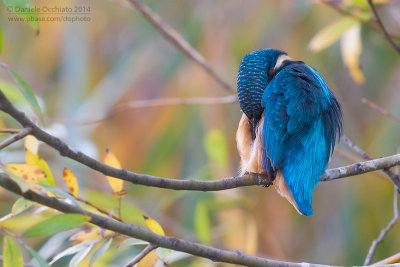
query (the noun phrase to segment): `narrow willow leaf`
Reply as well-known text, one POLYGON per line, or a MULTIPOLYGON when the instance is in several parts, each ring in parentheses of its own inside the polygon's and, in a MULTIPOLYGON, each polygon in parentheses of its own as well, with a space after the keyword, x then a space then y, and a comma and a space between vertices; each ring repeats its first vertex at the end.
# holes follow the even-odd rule
POLYGON ((117 247, 131 246, 144 245, 148 245, 149 243, 149 242, 141 240, 134 238, 129 238, 125 240, 117 247))
POLYGON ((81 203, 77 201, 74 197, 60 189, 59 188, 44 184, 41 184, 42 187, 51 192, 64 198, 69 200, 76 206, 80 207, 81 205, 81 203))
POLYGON ((34 205, 34 203, 30 201, 23 198, 18 198, 13 205, 11 210, 12 216, 14 216, 21 213, 29 208, 34 205))
POLYGON ((29 247, 27 247, 28 250, 34 259, 39 263, 40 267, 50 267, 50 266, 36 251, 29 247))
POLYGON ((64 168, 63 171, 63 178, 72 195, 75 197, 78 197, 79 193, 79 188, 77 180, 75 175, 73 172, 66 168, 64 168))
POLYGON ((151 231, 157 234, 162 235, 163 235, 164 237, 165 233, 163 229, 159 223, 153 219, 146 216, 144 216, 144 217, 146 224, 151 231))
POLYGON ((351 76, 356 83, 360 84, 364 83, 365 79, 364 75, 360 67, 360 57, 362 52, 361 29, 361 24, 356 24, 343 33, 341 40, 341 53, 344 63, 349 70, 351 76))
POLYGON ((106 238, 110 237, 114 234, 112 231, 103 229, 99 227, 91 227, 93 228, 86 229, 78 232, 71 236, 70 239, 74 244, 81 243, 85 241, 101 238, 106 238))
POLYGON ((37 14, 34 10, 31 10, 32 9, 32 5, 30 0, 3 0, 4 2, 7 6, 8 10, 12 11, 14 13, 24 19, 24 21, 27 21, 31 27, 35 30, 36 34, 39 34, 39 20, 37 14), (30 7, 30 12, 22 11, 20 10, 27 10, 25 9, 30 7))
POLYGON ((203 202, 198 202, 195 210, 194 219, 194 226, 196 234, 200 241, 205 244, 209 244, 211 241, 211 232, 210 221, 207 207, 205 203, 203 202))
POLYGON ((309 44, 309 48, 314 51, 319 51, 324 49, 331 45, 338 40, 343 33, 344 32, 355 24, 357 24, 356 20, 346 17, 344 17, 330 24, 324 28, 313 37, 309 44))
POLYGON ((107 251, 111 244, 113 240, 114 239, 110 238, 101 245, 95 252, 92 256, 89 262, 89 266, 91 266, 107 251))
POLYGON ((42 183, 47 184, 53 186, 55 185, 54 180, 54 178, 50 169, 46 161, 28 149, 26 151, 26 163, 29 164, 37 166, 42 170, 43 170, 46 175, 45 179, 41 181, 42 183))
POLYGON ((60 214, 45 220, 35 225, 27 230, 22 236, 29 238, 30 237, 39 237, 52 235, 56 233, 71 229, 77 228, 90 220, 89 216, 78 214, 60 214))
POLYGON ((51 265, 55 262, 61 258, 65 256, 71 255, 83 250, 89 246, 93 245, 94 244, 100 240, 101 239, 94 239, 96 240, 92 240, 89 242, 80 243, 78 244, 73 246, 66 249, 55 256, 54 256, 52 260, 49 264, 51 265))
POLYGON ((77 253, 71 260, 69 264, 69 267, 77 267, 80 262, 85 258, 93 247, 94 244, 91 244, 82 250, 77 253))
POLYGON ((3 240, 3 266, 6 267, 23 267, 23 259, 19 248, 15 241, 14 241, 12 237, 8 236, 5 236, 3 240))
POLYGON ((228 165, 228 149, 227 140, 225 134, 220 130, 211 130, 206 134, 204 142, 205 150, 210 160, 215 163, 222 168, 226 168, 228 165))
POLYGON ((39 146, 39 142, 37 138, 32 135, 29 135, 25 137, 25 149, 26 149, 32 152, 32 153, 37 155, 38 153, 39 146))
POLYGON ((19 75, 15 72, 9 69, 9 73, 28 102, 31 106, 37 117, 41 119, 42 117, 42 112, 35 95, 34 95, 33 91, 28 83, 19 75))
MULTIPOLYGON (((112 167, 119 169, 121 169, 121 165, 119 161, 115 155, 109 150, 107 148, 106 153, 104 160, 104 163, 112 167)), ((114 192, 118 192, 122 191, 123 187, 123 180, 115 178, 108 176, 106 176, 108 181, 114 192)))

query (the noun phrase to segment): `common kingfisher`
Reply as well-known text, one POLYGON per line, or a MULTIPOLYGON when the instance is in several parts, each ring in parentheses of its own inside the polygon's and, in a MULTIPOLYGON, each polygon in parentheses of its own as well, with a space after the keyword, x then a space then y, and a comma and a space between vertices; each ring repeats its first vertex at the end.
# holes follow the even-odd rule
POLYGON ((241 158, 241 175, 247 172, 262 173, 268 175, 279 194, 286 198, 301 215, 312 215, 312 191, 318 183, 327 166, 329 159, 333 152, 336 141, 342 133, 342 114, 340 104, 329 89, 323 78, 312 68, 301 61, 297 61, 288 56, 285 52, 273 49, 265 49, 252 52, 246 55, 241 62, 238 73, 237 83, 239 104, 243 114, 240 121, 236 136, 238 150, 241 158))

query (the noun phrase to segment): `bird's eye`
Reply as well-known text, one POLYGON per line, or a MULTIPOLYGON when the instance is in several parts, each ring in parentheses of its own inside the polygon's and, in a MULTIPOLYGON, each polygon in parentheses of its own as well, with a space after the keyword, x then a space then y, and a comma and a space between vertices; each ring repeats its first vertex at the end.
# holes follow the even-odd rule
POLYGON ((274 67, 273 67, 269 69, 268 76, 270 80, 271 80, 274 74, 274 67))

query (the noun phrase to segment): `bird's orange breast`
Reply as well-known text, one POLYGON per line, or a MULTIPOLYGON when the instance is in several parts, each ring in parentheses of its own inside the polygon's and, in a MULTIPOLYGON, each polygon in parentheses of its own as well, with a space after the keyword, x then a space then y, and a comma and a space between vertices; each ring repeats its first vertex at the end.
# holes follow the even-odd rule
MULTIPOLYGON (((241 158, 240 169, 239 171, 240 175, 244 175, 245 172, 262 173, 266 173, 262 165, 262 154, 264 149, 261 142, 262 132, 264 120, 264 113, 262 116, 257 127, 256 132, 256 136, 254 140, 252 140, 251 131, 251 123, 247 116, 243 114, 239 123, 239 126, 236 135, 237 146, 239 154, 241 158)), ((301 214, 292 194, 287 185, 281 171, 278 171, 274 180, 273 184, 276 190, 281 196, 286 198, 294 207, 297 211, 301 214)))

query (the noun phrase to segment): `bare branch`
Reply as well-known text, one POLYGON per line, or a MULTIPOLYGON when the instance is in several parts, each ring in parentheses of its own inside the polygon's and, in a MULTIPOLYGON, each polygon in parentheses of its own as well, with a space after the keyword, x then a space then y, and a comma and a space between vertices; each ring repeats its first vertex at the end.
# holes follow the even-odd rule
POLYGON ((0 144, 0 150, 23 138, 30 134, 32 131, 32 129, 28 127, 27 127, 23 129, 18 133, 6 139, 2 142, 0 144))
POLYGON ((130 224, 126 224, 112 219, 83 209, 77 206, 69 204, 62 200, 44 195, 39 194, 31 190, 23 192, 19 187, 16 182, 11 179, 5 172, 0 173, 0 186, 10 191, 27 199, 65 213, 83 214, 91 217, 90 223, 111 231, 146 241, 157 246, 172 249, 172 250, 185 252, 193 255, 209 259, 213 261, 230 263, 247 266, 267 266, 278 267, 282 266, 289 267, 303 267, 306 265, 309 267, 330 267, 329 265, 325 265, 306 263, 296 263, 280 261, 253 256, 237 251, 232 251, 219 249, 180 239, 173 237, 158 235, 153 232, 138 226, 130 224))
POLYGON ((362 98, 362 103, 368 105, 370 108, 375 110, 382 114, 382 115, 392 119, 398 122, 400 122, 400 117, 398 117, 394 115, 389 111, 375 103, 365 98, 362 98))
POLYGON ((153 244, 149 244, 133 259, 125 266, 128 267, 132 267, 136 264, 147 255, 152 251, 157 248, 157 246, 153 244))
POLYGON ((379 14, 378 14, 374 4, 372 0, 368 0, 368 3, 371 9, 375 19, 380 27, 385 37, 398 54, 400 54, 400 48, 394 41, 391 36, 387 31, 380 18, 379 14))
MULTIPOLYGON (((369 249, 368 253, 364 262, 364 265, 369 265, 375 252, 377 247, 383 240, 392 227, 393 227, 399 218, 398 199, 398 192, 399 188, 395 185, 394 187, 393 208, 393 217, 392 219, 386 227, 382 229, 377 239, 374 240, 371 245, 369 249)), ((398 178, 399 172, 399 166, 396 166, 395 173, 396 174, 398 178)), ((400 153, 400 149, 398 149, 397 152, 400 153)))
MULTIPOLYGON (((59 139, 49 134, 38 127, 33 123, 21 112, 16 109, 9 101, 0 90, 0 109, 11 116, 24 127, 32 129, 32 133, 38 140, 42 141, 57 150, 62 156, 70 158, 94 170, 96 170, 106 175, 125 180, 133 183, 137 185, 143 185, 168 189, 181 190, 212 191, 218 191, 246 186, 259 185, 264 185, 268 186, 273 184, 267 176, 260 174, 252 173, 239 177, 231 177, 213 181, 206 181, 190 179, 186 180, 171 179, 158 177, 145 174, 140 174, 121 169, 117 169, 109 166, 90 157, 79 151, 73 149, 59 139)), ((400 154, 387 157, 354 164, 334 169, 328 169, 321 178, 321 181, 327 181, 392 167, 400 164, 400 154)))
POLYGON ((393 201, 394 211, 394 215, 392 219, 386 227, 382 229, 377 239, 374 240, 371 245, 369 249, 368 253, 364 262, 364 265, 369 265, 375 252, 377 247, 383 240, 389 231, 395 224, 399 218, 398 201, 398 194, 397 189, 398 188, 394 187, 394 196, 393 201))
POLYGON ((199 65, 211 76, 225 89, 232 92, 236 91, 234 87, 221 76, 207 61, 199 52, 195 49, 174 29, 164 21, 162 19, 158 14, 153 11, 146 5, 137 0, 128 0, 154 27, 170 42, 175 46, 183 53, 199 65))
POLYGON ((182 98, 166 98, 143 100, 137 100, 131 101, 118 105, 107 114, 101 118, 90 120, 80 123, 81 124, 92 124, 97 123, 110 118, 121 112, 131 109, 148 108, 163 106, 188 105, 210 105, 225 104, 236 103, 238 100, 236 95, 228 95, 230 96, 218 97, 204 97, 182 98))
MULTIPOLYGON (((343 141, 351 148, 357 153, 365 159, 368 160, 372 160, 374 159, 370 156, 364 151, 359 147, 352 142, 346 135, 343 135, 342 138, 343 141)), ((389 170, 390 167, 387 167, 382 170, 392 181, 396 186, 399 191, 400 188, 400 180, 398 176, 389 170)))

